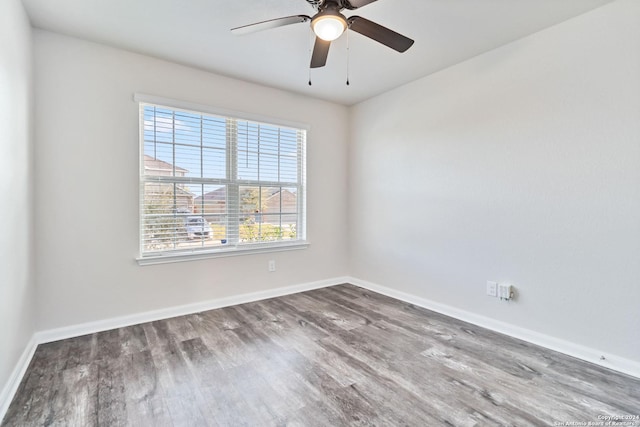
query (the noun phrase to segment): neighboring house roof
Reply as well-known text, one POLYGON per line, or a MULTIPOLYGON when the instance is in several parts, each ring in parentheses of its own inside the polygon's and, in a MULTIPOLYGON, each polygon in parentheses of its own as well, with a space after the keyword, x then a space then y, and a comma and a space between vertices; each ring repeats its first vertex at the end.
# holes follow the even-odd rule
POLYGON ((224 202, 226 201, 226 191, 225 187, 221 187, 217 189, 206 193, 202 196, 199 196, 194 199, 195 202, 200 202, 203 200, 209 202, 213 201, 224 202))
POLYGON ((292 192, 286 189, 281 189, 283 190, 276 190, 267 198, 267 202, 275 196, 281 193, 282 193, 282 196, 287 196, 289 195, 294 196, 296 195, 292 192))
POLYGON ((184 195, 191 197, 195 196, 193 195, 195 194, 181 187, 177 186, 176 189, 177 196, 184 195))
MULTIPOLYGON (((159 159, 154 158, 148 155, 144 155, 144 165, 145 169, 151 170, 162 171, 173 171, 174 165, 159 159)), ((188 170, 175 165, 176 172, 184 173, 188 172, 188 170)))

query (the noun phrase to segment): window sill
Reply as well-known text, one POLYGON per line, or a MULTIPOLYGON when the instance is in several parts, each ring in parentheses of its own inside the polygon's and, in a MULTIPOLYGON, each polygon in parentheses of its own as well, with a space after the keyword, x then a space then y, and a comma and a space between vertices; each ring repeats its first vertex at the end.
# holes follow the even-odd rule
POLYGON ((305 249, 310 245, 308 241, 292 243, 268 245, 269 246, 260 245, 233 247, 222 249, 216 249, 208 251, 189 251, 168 253, 155 255, 143 256, 136 258, 137 263, 141 266, 169 263, 191 261, 215 258, 246 255, 263 253, 287 251, 305 249))

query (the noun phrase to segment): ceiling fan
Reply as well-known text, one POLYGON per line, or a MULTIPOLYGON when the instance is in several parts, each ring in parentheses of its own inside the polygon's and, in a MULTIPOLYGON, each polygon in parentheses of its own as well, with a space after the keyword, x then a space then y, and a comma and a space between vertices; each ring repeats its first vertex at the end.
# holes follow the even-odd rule
POLYGON ((316 36, 310 67, 316 68, 325 66, 332 41, 338 39, 348 28, 399 52, 404 52, 412 46, 415 41, 376 23, 359 16, 346 17, 340 12, 345 9, 354 10, 376 1, 377 0, 306 0, 318 11, 313 17, 305 15, 294 15, 255 23, 231 29, 232 33, 239 35, 298 23, 311 22, 311 27, 316 36))

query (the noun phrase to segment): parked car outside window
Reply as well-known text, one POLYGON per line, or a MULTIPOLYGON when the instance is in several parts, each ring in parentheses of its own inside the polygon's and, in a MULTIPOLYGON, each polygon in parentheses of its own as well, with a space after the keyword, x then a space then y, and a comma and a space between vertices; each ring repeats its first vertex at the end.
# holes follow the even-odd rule
POLYGON ((188 239, 193 239, 202 237, 207 238, 211 235, 211 231, 209 223, 203 218, 198 216, 188 216, 185 221, 185 226, 188 239))

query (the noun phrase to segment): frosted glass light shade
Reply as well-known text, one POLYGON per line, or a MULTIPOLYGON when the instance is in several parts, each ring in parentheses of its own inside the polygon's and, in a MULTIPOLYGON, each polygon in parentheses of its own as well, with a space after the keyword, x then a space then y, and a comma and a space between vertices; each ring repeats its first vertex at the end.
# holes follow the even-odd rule
POLYGON ((332 15, 326 15, 324 16, 318 16, 312 23, 312 27, 315 34, 320 38, 326 41, 333 41, 340 37, 346 29, 346 22, 338 16, 332 15))

